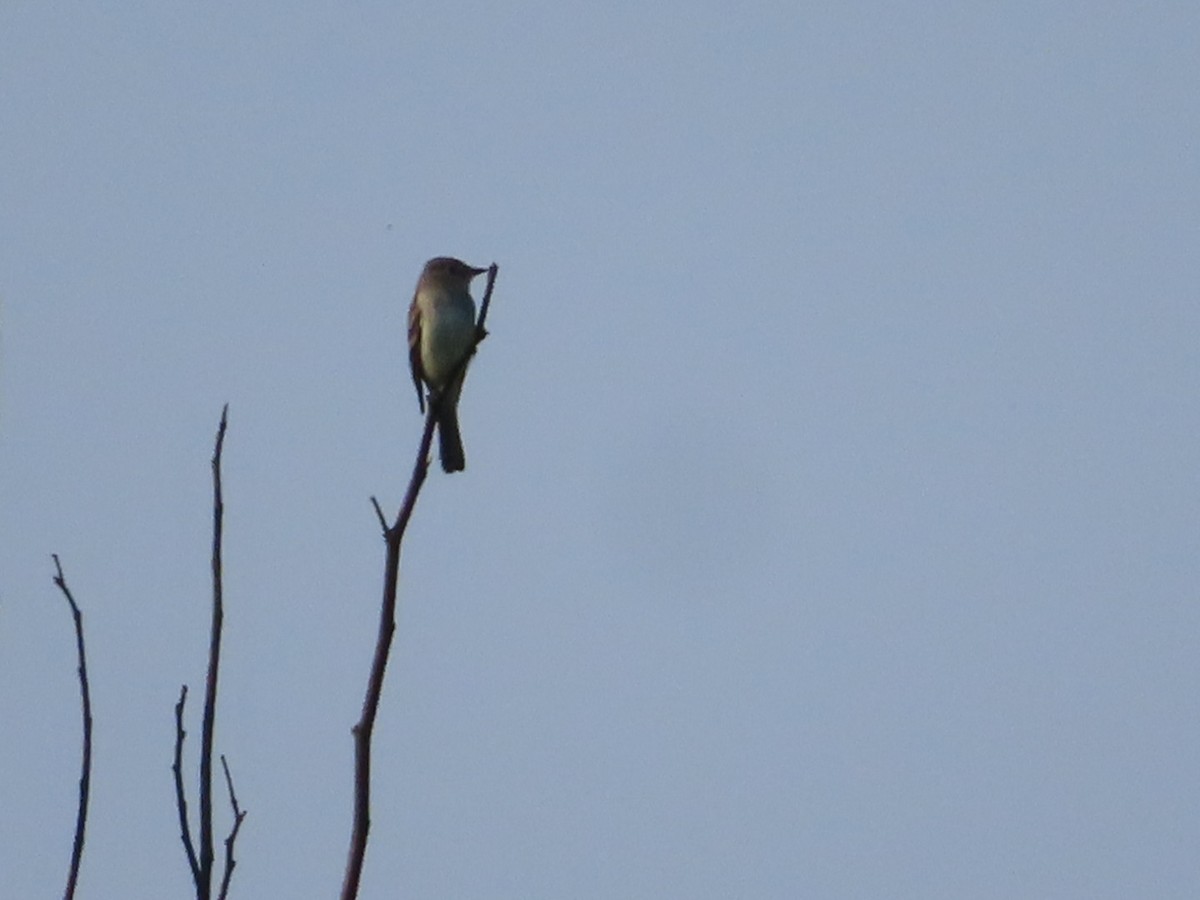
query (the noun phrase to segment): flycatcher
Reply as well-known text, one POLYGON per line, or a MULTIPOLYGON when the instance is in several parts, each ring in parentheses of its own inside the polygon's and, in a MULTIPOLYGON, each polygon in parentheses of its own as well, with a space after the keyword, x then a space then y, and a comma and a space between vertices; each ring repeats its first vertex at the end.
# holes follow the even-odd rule
POLYGON ((432 402, 436 404, 440 460, 446 473, 462 471, 465 467, 465 456, 458 424, 457 407, 465 372, 459 365, 475 343, 476 307, 469 290, 472 279, 487 270, 470 266, 454 257, 437 257, 427 262, 419 279, 409 312, 408 327, 410 363, 422 413, 426 410, 422 382, 432 390, 432 402))

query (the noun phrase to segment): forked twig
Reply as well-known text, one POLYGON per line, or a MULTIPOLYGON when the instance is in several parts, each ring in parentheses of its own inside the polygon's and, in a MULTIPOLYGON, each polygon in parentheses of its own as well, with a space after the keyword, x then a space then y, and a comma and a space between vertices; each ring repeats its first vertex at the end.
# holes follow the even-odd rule
POLYGON ((224 842, 225 846, 225 858, 224 871, 219 893, 219 900, 226 900, 233 872, 236 865, 234 854, 234 845, 242 823, 247 813, 241 809, 238 802, 226 757, 223 753, 220 758, 233 813, 234 821, 230 831, 224 842))

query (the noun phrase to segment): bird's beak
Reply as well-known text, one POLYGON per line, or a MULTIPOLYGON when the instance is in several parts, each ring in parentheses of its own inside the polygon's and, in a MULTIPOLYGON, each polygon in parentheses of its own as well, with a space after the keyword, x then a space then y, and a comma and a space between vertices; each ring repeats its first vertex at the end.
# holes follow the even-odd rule
POLYGON ((472 279, 488 271, 488 268, 480 268, 470 267, 472 279))

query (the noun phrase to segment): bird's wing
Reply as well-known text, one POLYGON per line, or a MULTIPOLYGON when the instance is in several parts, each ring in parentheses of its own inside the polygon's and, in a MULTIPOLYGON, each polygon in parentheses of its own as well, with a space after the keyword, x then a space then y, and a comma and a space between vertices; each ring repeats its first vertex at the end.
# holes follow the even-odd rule
POLYGON ((415 296, 409 310, 408 323, 408 335, 410 366, 414 383, 418 397, 420 410, 423 415, 425 411, 425 402, 423 384, 424 372, 421 360, 421 315, 415 296))

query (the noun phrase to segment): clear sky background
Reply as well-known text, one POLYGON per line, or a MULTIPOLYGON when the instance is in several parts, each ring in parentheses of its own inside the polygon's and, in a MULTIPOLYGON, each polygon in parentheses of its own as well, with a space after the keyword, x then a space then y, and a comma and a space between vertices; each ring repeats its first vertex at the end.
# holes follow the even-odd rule
MULTIPOLYGON (((489 327, 462 404, 468 471, 430 477, 404 548, 399 625, 376 735, 374 816, 363 898, 1194 898, 1200 881, 1200 102, 1200 12, 1194 3, 255 3, 3 3, 0 20, 0 894, 21 900, 61 894, 75 812, 80 719, 70 616, 50 580, 57 551, 86 616, 96 723, 93 803, 80 897, 177 898, 190 892, 170 783, 174 701, 183 681, 200 697, 209 615, 210 454, 220 408, 228 400, 225 666, 218 736, 245 807, 234 896, 318 899, 337 895, 351 826, 352 742, 376 628, 383 550, 369 496, 395 511, 422 427, 405 359, 405 309, 424 259, 445 253, 500 267, 489 327)), ((199 704, 190 707, 190 760, 199 742, 199 704)))

